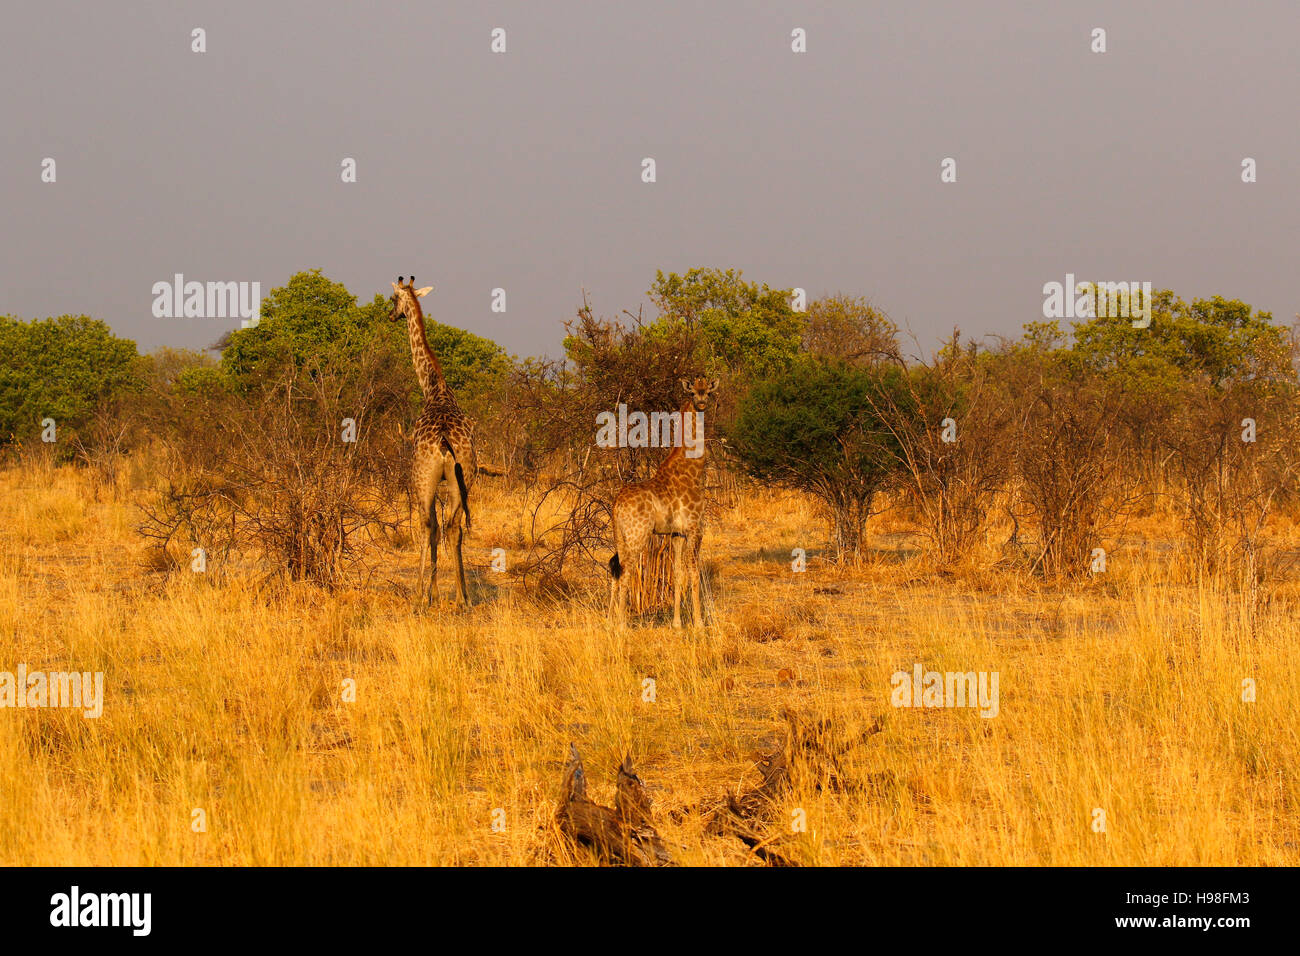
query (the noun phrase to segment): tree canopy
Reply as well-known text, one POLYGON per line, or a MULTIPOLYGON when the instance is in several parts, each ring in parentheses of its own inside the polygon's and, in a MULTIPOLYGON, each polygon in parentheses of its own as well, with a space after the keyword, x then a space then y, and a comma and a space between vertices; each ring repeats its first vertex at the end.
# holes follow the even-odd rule
POLYGON ((1167 289, 1154 293, 1150 327, 1136 329, 1130 320, 1100 317, 1074 323, 1074 354, 1091 368, 1120 376, 1126 383, 1143 390, 1172 391, 1180 380, 1201 379, 1215 388, 1252 378, 1295 378, 1290 363, 1286 328, 1273 324, 1270 312, 1255 311, 1246 303, 1217 296, 1185 302, 1167 289))
POLYGON ((748 473, 759 479, 810 493, 826 504, 835 518, 836 544, 842 556, 859 551, 862 527, 875 494, 884 488, 900 457, 897 437, 877 410, 908 405, 911 399, 904 387, 905 372, 897 366, 860 367, 810 356, 799 356, 789 370, 751 388, 728 435, 731 446, 748 473))
POLYGON ((668 335, 680 323, 696 330, 697 360, 702 370, 712 373, 724 371, 748 377, 768 374, 788 368, 800 347, 807 320, 791 306, 792 289, 777 289, 745 281, 739 271, 695 268, 681 275, 659 271, 648 294, 661 315, 646 329, 649 336, 668 335))
POLYGON ((42 419, 52 418, 60 428, 69 427, 75 429, 84 424, 97 405, 139 388, 142 383, 142 370, 135 342, 115 336, 105 322, 87 317, 67 315, 28 322, 10 316, 0 317, 0 353, 5 357, 0 366, 0 443, 26 440, 40 434, 42 419))
MULTIPOLYGON (((316 269, 294 274, 285 286, 273 289, 263 302, 258 325, 232 331, 223 346, 220 372, 244 387, 286 361, 300 365, 308 359, 333 359, 345 364, 377 349, 391 354, 396 362, 409 353, 406 322, 388 320, 388 299, 378 294, 363 306, 342 283, 334 282, 316 269)), ((426 337, 439 358, 449 385, 458 392, 475 391, 490 387, 507 373, 512 362, 502 347, 489 339, 455 327, 436 322, 426 315, 426 337)), ((412 388, 419 392, 412 375, 412 388)))

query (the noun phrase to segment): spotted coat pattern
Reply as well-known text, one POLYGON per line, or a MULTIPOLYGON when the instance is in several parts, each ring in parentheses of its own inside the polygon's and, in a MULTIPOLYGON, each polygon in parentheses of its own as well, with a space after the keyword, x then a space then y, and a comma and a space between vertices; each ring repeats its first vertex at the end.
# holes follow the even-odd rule
POLYGON ((393 286, 390 316, 393 320, 405 317, 414 367, 421 386, 424 404, 411 434, 414 450, 411 479, 416 511, 412 521, 421 556, 419 589, 424 592, 426 561, 431 567, 427 588, 427 604, 432 605, 437 595, 437 551, 441 531, 445 530, 454 559, 457 600, 462 604, 468 601, 462 553, 463 538, 471 524, 467 497, 478 470, 473 439, 474 422, 459 407, 435 353, 428 344, 420 298, 429 293, 433 287, 415 288, 413 277, 404 285, 401 277, 393 286), (436 511, 440 499, 444 504, 442 528, 436 511))
POLYGON ((704 413, 710 395, 718 388, 718 381, 697 378, 692 382, 680 382, 689 396, 682 407, 683 443, 673 449, 653 477, 644 482, 623 486, 613 504, 613 530, 616 552, 609 562, 613 579, 611 587, 610 616, 618 624, 625 622, 628 593, 628 572, 635 569, 643 559, 651 534, 672 535, 674 562, 673 628, 681 628, 681 592, 684 579, 689 584, 694 625, 698 627, 702 622, 699 592, 699 552, 705 506, 706 453, 691 458, 684 453, 686 445, 697 440, 693 429, 697 421, 701 432, 698 440, 703 441, 704 413))

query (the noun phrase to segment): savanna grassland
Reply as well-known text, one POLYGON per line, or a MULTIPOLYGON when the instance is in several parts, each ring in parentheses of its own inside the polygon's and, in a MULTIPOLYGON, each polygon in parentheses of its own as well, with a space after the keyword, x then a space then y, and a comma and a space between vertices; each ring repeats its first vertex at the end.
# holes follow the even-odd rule
POLYGON ((781 745, 787 709, 831 721, 848 736, 880 719, 882 729, 845 754, 841 771, 854 787, 836 789, 798 778, 769 825, 787 858, 807 865, 1272 865, 1300 863, 1300 671, 1294 651, 1299 587, 1280 571, 1256 594, 1213 578, 1191 585, 1166 518, 1158 509, 1133 515, 1111 547, 1106 571, 1074 584, 1048 585, 991 545, 957 572, 931 572, 905 523, 889 512, 869 520, 864 560, 837 566, 824 551, 828 525, 803 496, 751 487, 717 509, 703 539, 713 623, 676 632, 653 614, 620 634, 605 623, 603 568, 566 600, 540 599, 488 567, 491 548, 517 553, 536 501, 485 476, 475 489, 475 527, 467 542, 472 607, 454 609, 445 572, 442 608, 414 611, 415 548, 396 541, 368 577, 330 590, 231 568, 218 575, 158 563, 136 531, 141 515, 124 479, 105 489, 83 468, 32 463, 0 472, 0 669, 104 671, 107 701, 99 719, 60 709, 0 710, 0 863, 7 865, 545 864, 593 861, 558 838, 552 821, 569 742, 580 748, 593 798, 610 803, 617 764, 629 752, 654 801, 656 824, 677 863, 746 866, 756 858, 738 839, 707 834, 700 806, 756 780, 755 755, 781 745), (1000 710, 892 708, 890 675, 918 663, 937 671, 998 671, 1000 710), (791 571, 793 548, 808 549, 807 571, 791 571), (807 832, 789 833, 795 809, 804 810, 807 832), (1257 699, 1243 702, 1244 678, 1254 679, 1257 699), (1094 809, 1105 810, 1105 833, 1094 832, 1094 809), (654 702, 642 699, 645 678, 654 678, 654 702), (195 809, 204 810, 206 831, 194 832, 195 809), (355 681, 355 702, 342 699, 346 680, 355 681))

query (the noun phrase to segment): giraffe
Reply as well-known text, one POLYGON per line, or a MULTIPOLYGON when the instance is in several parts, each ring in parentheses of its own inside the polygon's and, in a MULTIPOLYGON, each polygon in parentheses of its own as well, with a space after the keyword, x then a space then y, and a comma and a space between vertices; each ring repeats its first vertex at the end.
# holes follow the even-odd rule
POLYGON ((682 443, 673 448, 654 476, 645 482, 624 486, 615 499, 612 510, 615 553, 610 559, 611 585, 610 616, 619 625, 625 620, 628 584, 625 574, 641 561, 652 533, 672 535, 674 566, 673 628, 681 628, 681 593, 684 578, 688 573, 694 626, 702 624, 699 590, 699 570, 698 557, 704 509, 705 448, 703 414, 711 394, 718 389, 718 381, 698 377, 692 382, 683 379, 680 383, 689 396, 681 408, 682 443), (685 454, 688 445, 700 448, 697 458, 685 454))
POLYGON ((462 412, 444 376, 438 358, 428 344, 420 298, 428 294, 433 287, 414 288, 414 276, 404 285, 401 275, 393 286, 389 319, 406 319, 413 362, 423 396, 423 407, 412 432, 414 451, 411 480, 417 508, 413 523, 420 552, 419 592, 424 590, 426 560, 432 566, 427 591, 427 602, 431 607, 437 594, 437 551, 440 535, 437 507, 440 490, 445 492, 447 503, 442 522, 449 535, 456 566, 456 591, 459 604, 468 602, 461 543, 471 524, 467 495, 478 470, 472 436, 475 422, 462 412))

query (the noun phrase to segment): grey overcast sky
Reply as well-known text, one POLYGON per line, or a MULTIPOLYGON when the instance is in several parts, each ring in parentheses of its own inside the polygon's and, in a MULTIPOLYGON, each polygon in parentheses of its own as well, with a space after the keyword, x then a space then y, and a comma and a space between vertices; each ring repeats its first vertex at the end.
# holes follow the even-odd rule
POLYGON ((0 312, 27 318, 86 312, 148 348, 211 344, 231 320, 153 318, 151 286, 182 272, 188 280, 261 281, 263 295, 299 270, 318 267, 366 301, 400 272, 436 288, 425 304, 433 318, 492 337, 517 354, 558 353, 563 320, 573 315, 585 286, 599 314, 642 305, 656 270, 731 266, 768 285, 867 296, 930 347, 954 325, 970 335, 1011 334, 1041 315, 1044 282, 1081 278, 1148 281, 1183 295, 1240 297, 1288 324, 1300 307, 1296 262, 1300 241, 1300 3, 1295 0, 1064 2, 778 2, 316 2, 66 3, 7 3, 0 21, 0 312), (940 183, 943 158, 957 159, 957 183, 940 183), (1258 183, 1241 182, 1242 158, 1258 161, 1258 183), (508 312, 489 311, 492 288, 506 289, 508 312), (656 159, 657 183, 641 183, 641 158, 656 159), (1106 29, 1108 52, 1090 52, 1092 28, 1106 29), (507 53, 490 52, 492 28, 506 29, 507 53), (192 28, 206 29, 207 53, 191 53, 192 28), (342 159, 356 158, 357 183, 341 182, 342 159), (807 30, 807 53, 791 52, 793 28, 807 30), (41 182, 43 158, 56 159, 57 182, 41 182))

